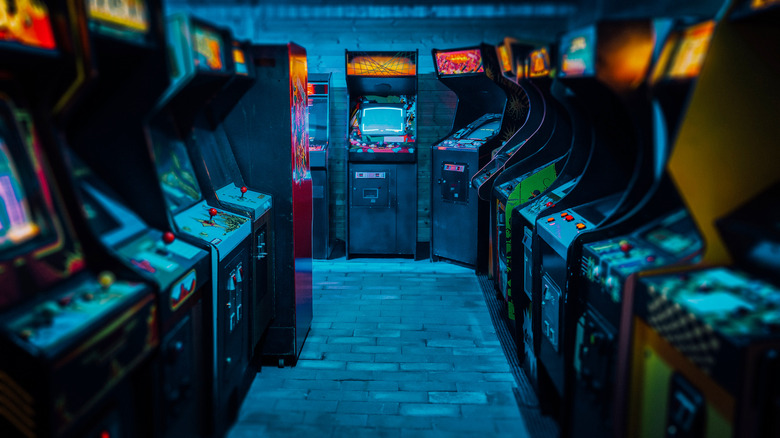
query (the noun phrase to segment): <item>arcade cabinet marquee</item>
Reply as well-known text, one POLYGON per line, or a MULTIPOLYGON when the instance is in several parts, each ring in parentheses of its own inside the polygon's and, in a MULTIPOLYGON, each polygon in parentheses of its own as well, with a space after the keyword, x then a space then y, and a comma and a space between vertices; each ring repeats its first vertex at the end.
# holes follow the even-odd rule
POLYGON ((347 87, 349 96, 348 171, 347 257, 353 254, 383 254, 416 255, 417 165, 416 161, 417 119, 417 52, 346 52, 347 87))

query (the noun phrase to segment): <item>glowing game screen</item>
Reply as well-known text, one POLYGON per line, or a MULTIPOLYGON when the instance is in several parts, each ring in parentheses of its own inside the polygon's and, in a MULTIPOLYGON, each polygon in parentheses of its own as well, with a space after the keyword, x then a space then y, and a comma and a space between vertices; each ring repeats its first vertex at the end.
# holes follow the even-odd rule
POLYGON ((219 34, 211 30, 205 29, 199 26, 193 26, 195 66, 203 70, 208 70, 217 72, 225 69, 224 51, 222 46, 223 42, 219 34))
POLYGON ((310 145, 315 144, 326 144, 328 141, 328 100, 327 96, 309 96, 309 137, 310 145))
POLYGON ((696 77, 699 74, 706 55, 715 25, 714 21, 710 21, 692 27, 686 30, 682 35, 676 52, 671 60, 666 76, 672 79, 680 79, 696 77))
POLYGON ((248 70, 244 53, 241 49, 237 48, 233 48, 233 56, 236 73, 242 75, 248 75, 248 70))
POLYGON ((448 52, 436 52, 435 57, 437 70, 439 75, 455 75, 479 73, 485 72, 480 49, 476 48, 472 49, 448 52))
POLYGON ((94 21, 98 21, 113 27, 118 27, 126 31, 146 33, 149 29, 149 22, 146 2, 143 0, 88 0, 88 11, 90 19, 94 21))
POLYGON ((167 144, 155 143, 155 153, 158 176, 170 210, 174 213, 183 207, 188 207, 201 199, 202 195, 190 160, 183 142, 176 140, 167 144))
POLYGON ((548 51, 544 48, 533 51, 529 56, 529 70, 528 75, 531 77, 535 77, 546 76, 550 74, 550 60, 548 51))
POLYGON ((27 199, 28 197, 22 185, 16 168, 5 140, 0 135, 0 201, 2 205, 0 212, 0 250, 18 245, 30 240, 39 234, 40 230, 32 219, 27 199))
POLYGON ((57 48, 53 32, 49 11, 43 2, 32 0, 0 0, 0 43, 6 42, 39 49, 52 50, 57 48))
POLYGON ((384 136, 403 135, 405 128, 405 116, 404 109, 399 106, 370 106, 361 109, 361 120, 360 127, 361 131, 364 136, 384 136))
POLYGON ((561 61, 561 76, 566 77, 570 77, 587 76, 595 74, 596 48, 596 39, 595 28, 591 28, 581 32, 569 34, 562 38, 560 47, 562 56, 561 61))

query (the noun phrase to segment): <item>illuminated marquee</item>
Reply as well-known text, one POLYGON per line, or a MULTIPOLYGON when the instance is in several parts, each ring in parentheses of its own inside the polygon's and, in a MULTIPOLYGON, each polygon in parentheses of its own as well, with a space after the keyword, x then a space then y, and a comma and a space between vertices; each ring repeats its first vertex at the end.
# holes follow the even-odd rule
POLYGON ((147 6, 145 0, 89 0, 88 5, 88 10, 90 19, 121 27, 127 30, 144 33, 149 30, 149 23, 147 11, 147 6))
POLYGON ((439 75, 453 75, 479 73, 485 72, 480 49, 471 49, 449 52, 436 52, 436 62, 439 75))
POLYGON ((529 62, 528 60, 529 70, 528 75, 531 77, 538 77, 550 75, 550 62, 549 53, 546 48, 533 51, 529 56, 529 62))
POLYGON ((15 5, 14 10, 10 7, 9 0, 0 0, 0 43, 5 42, 17 43, 29 47, 51 50, 56 48, 49 11, 43 3, 31 0, 11 0, 15 5))
POLYGON ((193 32, 195 40, 194 48, 195 50, 195 65, 202 69, 216 71, 224 69, 225 64, 223 58, 222 42, 220 37, 216 32, 199 27, 195 27, 193 32))
POLYGON ((695 77, 699 74, 706 55, 715 25, 714 21, 710 21, 692 27, 686 30, 681 37, 678 48, 671 62, 668 70, 666 76, 673 79, 681 79, 695 77))
POLYGON ((356 53, 348 55, 347 68, 347 75, 388 77, 399 76, 413 76, 417 73, 415 52, 400 52, 393 55, 368 55, 356 53))

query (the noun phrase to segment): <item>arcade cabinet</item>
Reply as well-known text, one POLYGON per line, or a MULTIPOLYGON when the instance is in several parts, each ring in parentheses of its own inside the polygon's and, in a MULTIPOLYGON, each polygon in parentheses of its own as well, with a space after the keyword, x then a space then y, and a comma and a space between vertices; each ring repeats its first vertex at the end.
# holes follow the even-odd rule
POLYGON ((573 381, 568 420, 570 436, 585 436, 585 430, 597 431, 604 436, 622 436, 625 429, 625 411, 621 397, 616 398, 617 383, 626 375, 624 368, 618 366, 618 335, 631 324, 620 309, 633 303, 633 295, 626 286, 628 281, 643 271, 669 269, 696 262, 701 255, 703 244, 693 221, 669 176, 667 162, 686 111, 687 102, 704 61, 715 24, 711 21, 696 23, 681 20, 671 28, 650 79, 652 102, 658 110, 654 113, 653 184, 644 198, 634 209, 615 223, 583 237, 584 246, 581 263, 577 263, 579 271, 572 280, 580 301, 575 315, 577 335, 574 350, 577 365, 573 370, 573 381))
MULTIPOLYGON (((498 176, 494 179, 491 197, 492 218, 493 257, 496 261, 494 277, 499 291, 506 302, 510 323, 525 322, 523 315, 515 315, 518 310, 528 312, 530 302, 522 293, 522 282, 518 282, 513 290, 511 282, 514 278, 510 269, 515 248, 522 248, 522 227, 513 228, 511 217, 514 212, 542 193, 555 182, 563 167, 571 148, 572 132, 569 116, 558 102, 565 99, 565 87, 552 79, 551 47, 543 46, 529 52, 521 61, 522 76, 518 76, 518 81, 528 94, 530 106, 528 121, 509 142, 522 142, 523 146, 506 161, 498 176), (523 135, 529 135, 524 139, 517 139, 523 135)), ((523 347, 522 338, 516 338, 519 347, 523 347)))
POLYGON ((136 426, 144 420, 135 404, 144 402, 132 382, 141 366, 147 363, 159 344, 156 301, 152 288, 89 234, 58 143, 63 141, 60 123, 64 121, 62 110, 83 95, 85 82, 78 72, 83 71, 87 24, 84 1, 13 2, 0 1, 0 17, 5 25, 0 32, 0 203, 0 362, 0 374, 3 388, 0 400, 0 431, 7 437, 97 437, 104 433, 119 437, 131 437, 144 432, 136 426))
POLYGON ((202 328, 207 380, 206 385, 206 434, 222 435, 233 420, 254 375, 254 369, 249 366, 249 323, 246 317, 250 287, 247 280, 250 268, 252 222, 249 217, 231 213, 208 202, 201 189, 186 143, 197 140, 198 113, 232 76, 234 69, 229 33, 202 21, 184 16, 168 18, 166 29, 171 69, 170 85, 159 100, 149 118, 150 153, 153 157, 160 188, 164 195, 169 226, 177 238, 209 252, 212 270, 210 294, 204 297, 204 323, 202 328))
POLYGON ((308 119, 309 149, 312 183, 313 209, 313 218, 312 241, 312 255, 314 259, 328 259, 333 248, 333 242, 330 237, 330 198, 329 194, 328 161, 330 130, 329 120, 330 116, 330 87, 331 73, 316 74, 310 73, 308 77, 308 119))
POLYGON ((780 417, 776 414, 780 392, 778 377, 780 279, 777 222, 780 180, 776 165, 780 156, 776 137, 779 68, 774 54, 778 52, 780 12, 776 2, 739 1, 717 23, 668 164, 669 172, 705 242, 700 264, 670 272, 644 272, 625 294, 633 297, 632 307, 622 306, 631 325, 622 326, 619 338, 619 367, 627 369, 623 390, 628 422, 621 435, 636 437, 656 437, 673 430, 678 436, 741 437, 776 436, 780 431, 780 417))
POLYGON ((169 436, 180 433, 196 436, 203 432, 203 424, 191 419, 204 417, 202 394, 204 382, 201 339, 203 306, 202 298, 211 294, 211 263, 208 252, 176 238, 169 228, 164 197, 157 182, 156 172, 150 159, 144 119, 168 85, 166 43, 161 6, 158 1, 136 2, 132 4, 96 2, 88 2, 90 52, 88 70, 97 73, 88 78, 89 87, 80 99, 67 106, 64 149, 73 179, 77 184, 80 204, 91 231, 110 252, 155 287, 160 347, 151 366, 140 377, 146 384, 137 386, 146 390, 145 414, 152 420, 146 429, 136 428, 136 434, 148 436, 169 436), (117 117, 118 108, 122 109, 123 117, 117 117))
POLYGON ((273 316, 273 286, 270 275, 268 259, 272 200, 271 195, 262 193, 245 183, 234 155, 223 124, 225 118, 234 108, 239 100, 255 84, 255 70, 251 57, 242 43, 231 40, 229 34, 224 34, 225 57, 232 58, 232 74, 214 80, 213 94, 205 96, 205 91, 201 91, 199 80, 209 75, 196 69, 190 79, 192 85, 186 85, 183 81, 181 86, 204 93, 204 98, 210 98, 199 108, 192 108, 194 115, 192 134, 186 144, 200 188, 209 205, 214 205, 236 214, 249 217, 252 224, 250 242, 250 269, 241 273, 247 286, 246 309, 237 308, 238 317, 244 314, 249 318, 250 330, 247 354, 250 361, 273 316), (222 88, 217 87, 221 80, 222 88))
POLYGON ((346 250, 348 258, 358 254, 416 255, 417 237, 417 167, 416 155, 417 141, 417 52, 370 52, 346 51, 346 77, 349 100, 347 177, 348 182, 347 235, 346 250))
POLYGON ((433 49, 432 54, 437 77, 446 86, 457 94, 458 104, 450 133, 432 146, 432 165, 431 214, 432 220, 431 257, 435 260, 442 258, 473 266, 480 272, 487 270, 489 213, 484 201, 480 202, 476 189, 471 187, 470 182, 476 171, 490 161, 492 151, 511 138, 527 115, 527 108, 521 95, 508 95, 509 80, 503 76, 495 48, 484 43, 478 46, 444 51, 433 49))
POLYGON ((539 330, 533 334, 539 338, 537 354, 538 363, 550 378, 555 390, 540 393, 542 403, 561 414, 569 394, 571 382, 567 372, 573 361, 572 352, 576 322, 572 320, 578 291, 570 286, 581 250, 581 240, 583 235, 620 217, 635 206, 650 184, 652 167, 647 159, 650 154, 650 106, 643 86, 654 48, 653 27, 650 20, 603 22, 564 34, 559 45, 560 70, 557 78, 572 90, 588 109, 593 135, 575 140, 591 142, 589 161, 577 182, 567 194, 537 218, 534 240, 536 262, 533 268, 532 321, 539 330))
POLYGON ((247 54, 252 59, 257 80, 226 118, 224 124, 227 136, 246 184, 274 197, 272 249, 271 253, 275 293, 274 317, 262 344, 262 354, 266 361, 278 360, 279 365, 295 363, 308 333, 312 317, 312 266, 311 262, 312 240, 312 183, 309 167, 308 134, 306 124, 307 98, 307 66, 305 49, 293 43, 279 45, 252 45, 247 47, 247 54))

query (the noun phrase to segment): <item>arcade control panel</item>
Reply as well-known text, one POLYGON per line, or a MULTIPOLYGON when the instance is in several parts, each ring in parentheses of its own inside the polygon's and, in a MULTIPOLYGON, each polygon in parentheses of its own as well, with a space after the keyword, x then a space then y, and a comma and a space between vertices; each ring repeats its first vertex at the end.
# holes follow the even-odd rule
POLYGON ((164 293, 168 298, 168 304, 171 310, 177 309, 191 296, 206 279, 197 278, 195 266, 200 261, 208 260, 208 253, 196 247, 176 239, 173 233, 150 229, 126 243, 120 246, 117 250, 120 255, 138 269, 145 271, 153 276, 161 286, 164 293))
POLYGON ((537 233, 561 256, 566 257, 568 247, 577 237, 581 233, 594 230, 604 219, 617 203, 621 195, 618 194, 574 208, 541 217, 537 220, 537 233))
POLYGON ((521 215, 531 224, 535 224, 538 215, 545 209, 554 207, 556 202, 563 198, 575 185, 578 180, 570 180, 551 191, 541 194, 541 196, 536 198, 525 205, 519 210, 521 215))
POLYGON ((230 250, 221 251, 221 248, 234 248, 240 245, 250 234, 251 225, 248 218, 232 214, 224 210, 211 207, 204 201, 200 201, 191 207, 179 213, 175 217, 176 224, 183 232, 214 245, 219 249, 219 259, 222 260, 230 250))
POLYGON ((271 195, 266 194, 254 191, 244 186, 240 188, 233 182, 216 191, 216 195, 218 200, 226 205, 244 210, 248 209, 254 212, 253 218, 259 218, 272 207, 272 199, 271 195))
POLYGON ((154 296, 144 284, 116 280, 112 272, 103 272, 95 277, 86 273, 48 293, 45 299, 26 303, 5 314, 0 323, 0 329, 6 333, 0 340, 0 368, 16 390, 3 394, 10 397, 11 405, 21 409, 15 414, 0 416, 0 429, 23 426, 18 429, 22 437, 31 433, 41 436, 65 436, 77 420, 151 353, 159 344, 157 324, 158 314, 154 296), (4 418, 13 420, 10 424, 2 422, 4 418))
POLYGON ((436 148, 440 150, 455 149, 477 149, 497 134, 500 128, 500 123, 502 115, 497 113, 490 113, 482 116, 458 131, 451 136, 437 144, 436 148))
POLYGON ((505 163, 513 153, 523 145, 528 140, 524 140, 513 146, 506 151, 502 151, 496 154, 490 162, 486 166, 482 168, 474 178, 474 186, 479 187, 489 180, 491 176, 492 176, 503 167, 505 163))
POLYGON ((619 303, 623 300, 620 295, 626 278, 633 273, 669 265, 685 260, 694 261, 694 257, 702 250, 702 243, 691 218, 683 208, 646 226, 630 235, 584 245, 583 251, 582 268, 583 277, 600 288, 602 292, 607 294, 614 303, 619 303))
POLYGON ((737 377, 743 375, 738 368, 745 365, 742 361, 733 359, 741 356, 751 345, 763 344, 760 348, 776 347, 780 336, 780 289, 727 267, 714 267, 696 271, 643 278, 637 290, 635 310, 639 316, 687 357, 700 367, 732 393, 738 393, 741 383, 737 377))

